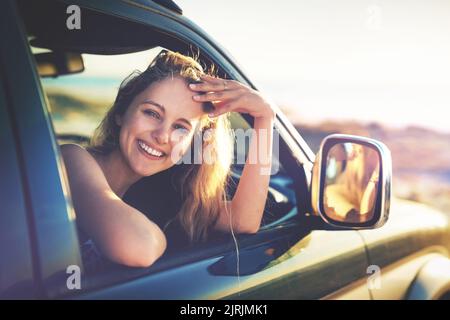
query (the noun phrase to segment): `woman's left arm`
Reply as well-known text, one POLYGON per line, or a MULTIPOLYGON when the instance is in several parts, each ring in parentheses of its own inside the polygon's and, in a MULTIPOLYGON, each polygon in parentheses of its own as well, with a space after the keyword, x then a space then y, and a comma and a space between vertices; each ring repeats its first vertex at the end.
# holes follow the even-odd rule
POLYGON ((230 202, 224 203, 224 207, 219 216, 215 228, 222 231, 229 231, 232 223, 234 233, 256 233, 260 226, 267 197, 272 161, 272 141, 275 112, 272 104, 268 101, 258 92, 236 81, 204 76, 202 83, 189 86, 195 91, 208 92, 193 97, 197 101, 210 101, 215 103, 216 110, 209 116, 217 116, 224 113, 231 112, 247 113, 254 117, 254 123, 249 150, 246 161, 235 195, 230 202))

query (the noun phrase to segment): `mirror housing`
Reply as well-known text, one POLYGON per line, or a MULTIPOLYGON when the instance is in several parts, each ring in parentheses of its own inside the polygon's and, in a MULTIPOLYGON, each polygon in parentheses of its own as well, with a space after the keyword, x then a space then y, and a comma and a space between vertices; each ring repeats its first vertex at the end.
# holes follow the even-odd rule
POLYGON ((37 66, 38 72, 41 77, 57 77, 57 76, 70 74, 79 73, 84 71, 84 63, 81 54, 77 53, 63 52, 46 52, 44 53, 40 53, 34 54, 37 66))
POLYGON ((387 221, 389 214, 391 194, 392 162, 389 149, 382 143, 373 139, 357 136, 338 134, 326 136, 322 143, 314 164, 312 179, 311 200, 313 212, 318 215, 330 226, 345 229, 369 229, 381 227, 387 221))

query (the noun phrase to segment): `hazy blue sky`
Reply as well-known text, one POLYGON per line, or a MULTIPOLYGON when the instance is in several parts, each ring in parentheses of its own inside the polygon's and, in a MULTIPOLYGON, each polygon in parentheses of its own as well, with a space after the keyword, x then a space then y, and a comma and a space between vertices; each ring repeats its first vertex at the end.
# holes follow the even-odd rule
MULTIPOLYGON (((287 113, 292 120, 315 121, 330 119, 354 119, 360 121, 375 121, 394 126, 419 125, 450 132, 450 31, 450 0, 282 0, 278 1, 256 0, 174 0, 184 9, 184 15, 190 18, 226 48, 236 59, 259 89, 274 99, 287 113)), ((144 70, 157 50, 151 50, 126 56, 99 56, 85 55, 86 71, 80 76, 115 78, 119 84, 134 68, 144 70), (112 64, 115 68, 104 68, 112 64)), ((105 90, 93 90, 87 83, 80 81, 90 91, 89 95, 106 95, 112 99, 116 95, 118 85, 112 87, 107 80, 105 90)))
POLYGON ((450 0, 394 0, 386 1, 348 0, 282 1, 248 0, 175 0, 183 9, 185 14, 221 43, 234 57, 260 88, 278 102, 294 111, 292 116, 307 120, 319 120, 329 118, 351 118, 370 121, 375 120, 394 125, 417 124, 450 131, 450 16, 450 0))

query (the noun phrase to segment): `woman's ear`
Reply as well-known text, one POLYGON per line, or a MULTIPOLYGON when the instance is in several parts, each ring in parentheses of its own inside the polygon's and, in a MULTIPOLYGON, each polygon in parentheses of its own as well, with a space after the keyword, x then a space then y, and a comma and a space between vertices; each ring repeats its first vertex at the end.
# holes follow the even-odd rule
POLYGON ((122 123, 122 117, 120 115, 116 114, 115 117, 115 121, 118 126, 121 127, 122 123))

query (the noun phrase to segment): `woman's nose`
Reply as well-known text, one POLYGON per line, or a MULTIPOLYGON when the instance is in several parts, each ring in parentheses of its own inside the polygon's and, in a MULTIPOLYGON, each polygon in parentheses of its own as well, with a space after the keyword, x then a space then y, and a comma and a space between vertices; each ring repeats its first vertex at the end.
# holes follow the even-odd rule
POLYGON ((153 139, 154 138, 158 144, 167 144, 169 141, 169 130, 163 125, 162 125, 157 129, 152 132, 153 139))

